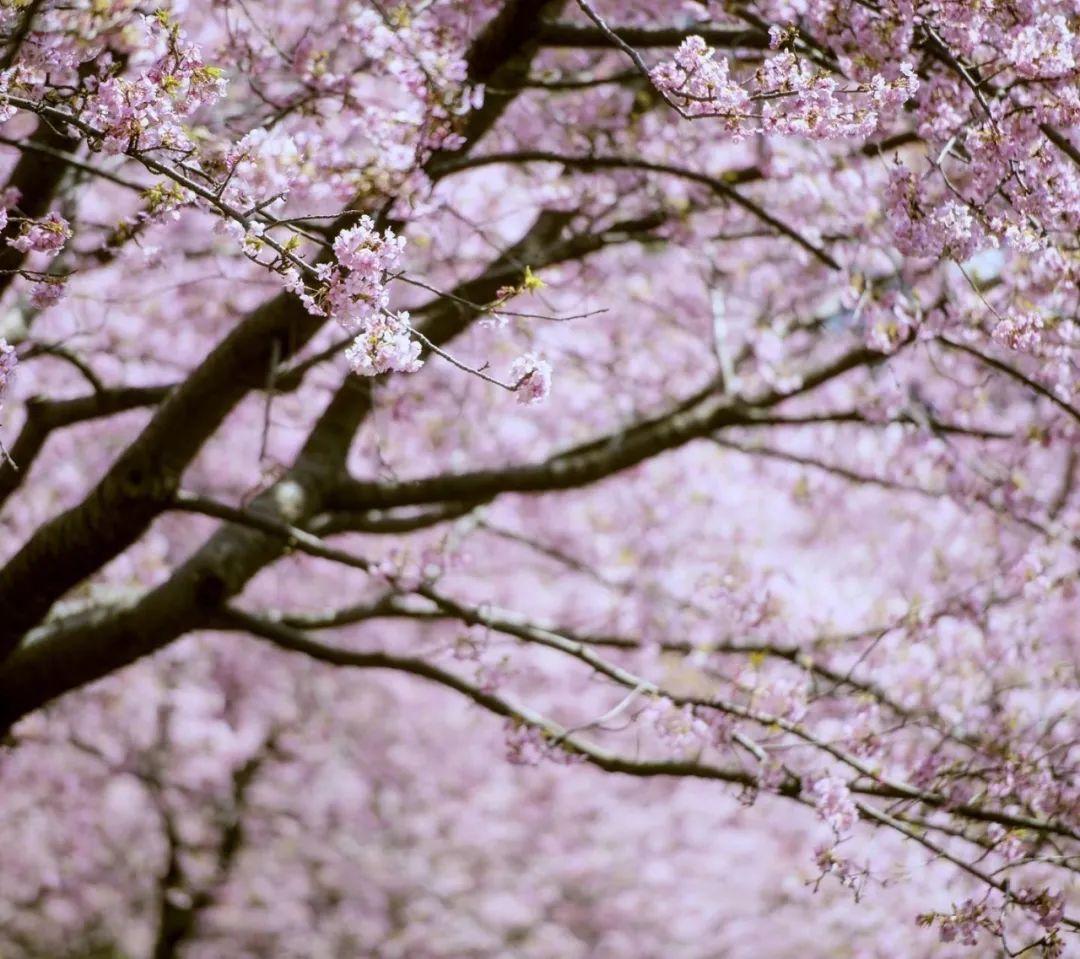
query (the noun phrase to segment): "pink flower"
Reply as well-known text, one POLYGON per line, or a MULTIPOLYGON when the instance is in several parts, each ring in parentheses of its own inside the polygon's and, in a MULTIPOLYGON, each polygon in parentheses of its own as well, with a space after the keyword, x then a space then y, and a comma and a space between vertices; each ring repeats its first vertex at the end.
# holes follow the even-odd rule
POLYGON ((825 845, 818 845, 814 851, 814 860, 823 876, 827 874, 835 877, 841 884, 858 892, 862 881, 866 878, 867 871, 858 867, 851 861, 837 854, 835 846, 825 845))
POLYGON ((348 270, 372 277, 378 277, 396 267, 405 244, 404 238, 396 236, 390 228, 381 235, 375 231, 373 221, 365 214, 356 226, 340 232, 334 240, 333 249, 339 263, 348 270))
POLYGON ((1038 346, 1044 326, 1044 321, 1040 315, 1030 311, 1013 313, 1002 319, 995 326, 991 335, 995 341, 1014 350, 1030 352, 1038 346))
MULTIPOLYGON (((368 375, 389 370, 412 371, 419 368, 419 345, 409 339, 407 313, 388 313, 389 296, 384 276, 398 265, 405 241, 389 229, 379 235, 370 217, 363 216, 357 225, 339 233, 332 245, 338 264, 322 263, 315 269, 323 285, 319 300, 304 299, 309 311, 318 314, 325 310, 347 330, 358 337, 349 354, 355 370, 368 375)), ((290 273, 286 278, 292 288, 296 284, 290 273)))
POLYGON ((970 946, 977 945, 980 930, 986 929, 992 932, 997 928, 995 922, 988 916, 986 906, 971 899, 967 899, 958 906, 953 913, 940 916, 939 937, 944 942, 953 942, 959 940, 962 944, 970 946))
POLYGON ((277 129, 270 131, 258 127, 243 137, 229 155, 232 174, 229 185, 229 197, 239 205, 249 205, 254 201, 264 201, 287 194, 300 173, 304 160, 293 137, 277 129))
POLYGON ((15 72, 14 68, 0 71, 0 123, 4 123, 16 114, 16 109, 11 106, 6 95, 9 91, 12 76, 15 72))
POLYGON ((505 733, 506 759, 512 765, 538 766, 546 753, 547 746, 543 734, 540 730, 533 726, 515 722, 511 722, 507 725, 505 733))
POLYGON ((346 357, 355 373, 360 375, 372 376, 392 371, 403 372, 415 372, 424 364, 420 358, 421 346, 410 334, 409 314, 405 311, 395 314, 381 313, 368 321, 346 352, 346 357))
MULTIPOLYGON (((722 118, 730 135, 739 137, 762 131, 813 139, 830 139, 871 134, 878 126, 883 112, 895 113, 918 91, 919 81, 910 62, 902 61, 894 79, 875 74, 862 84, 841 88, 834 77, 821 71, 817 66, 787 50, 767 58, 755 74, 744 79, 731 78, 729 59, 717 56, 700 36, 690 36, 680 45, 671 62, 659 64, 649 74, 656 87, 687 116, 722 118), (755 101, 763 101, 760 111, 755 101)), ((770 31, 770 46, 775 50, 782 46, 787 33, 776 28, 770 31)))
POLYGON ((39 252, 54 256, 61 250, 72 234, 66 219, 54 211, 37 220, 28 220, 23 222, 20 233, 17 237, 8 240, 9 245, 24 253, 39 252))
POLYGON ((545 401, 550 393, 552 370, 550 364, 540 359, 533 353, 526 353, 515 360, 511 367, 510 378, 517 393, 518 402, 525 405, 532 405, 545 401))
POLYGON ((907 256, 933 258, 949 257, 961 262, 973 255, 978 249, 982 234, 969 206, 955 199, 940 200, 923 192, 923 185, 905 166, 897 165, 890 170, 890 178, 885 190, 887 213, 898 249, 907 256))
POLYGON ((1027 77, 1051 78, 1070 73, 1076 66, 1073 50, 1077 37, 1070 31, 1066 17, 1059 15, 1042 14, 1036 22, 1021 29, 1016 35, 1009 52, 1017 72, 1027 77))
POLYGON ((32 285, 30 292, 30 301, 33 306, 39 309, 46 309, 54 305, 63 299, 66 293, 66 282, 61 278, 48 277, 32 285))
POLYGON ((823 776, 815 781, 811 790, 819 817, 830 826, 837 835, 845 835, 851 831, 858 819, 858 812, 846 783, 840 778, 833 776, 823 776))
POLYGON ((1022 892, 1019 898, 1035 920, 1044 930, 1053 931, 1062 921, 1064 917, 1064 895, 1060 893, 1055 894, 1046 889, 1037 893, 1030 891, 1022 892))
POLYGON ((671 96, 688 114, 696 116, 726 116, 733 133, 738 121, 746 112, 749 102, 749 95, 740 85, 729 78, 729 66, 726 58, 715 59, 713 51, 700 36, 689 36, 678 48, 671 63, 663 63, 652 70, 651 78, 658 90, 671 96))

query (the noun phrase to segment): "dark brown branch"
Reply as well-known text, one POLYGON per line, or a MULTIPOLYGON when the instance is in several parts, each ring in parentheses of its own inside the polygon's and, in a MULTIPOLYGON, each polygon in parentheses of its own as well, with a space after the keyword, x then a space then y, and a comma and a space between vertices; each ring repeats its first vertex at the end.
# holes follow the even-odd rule
MULTIPOLYGON (((52 431, 89 420, 159 403, 180 384, 173 383, 150 387, 126 387, 102 388, 93 394, 64 400, 30 399, 26 404, 26 420, 9 454, 11 458, 0 461, 0 506, 19 487, 52 431)), ((340 351, 349 342, 339 343, 277 374, 274 391, 280 395, 298 389, 309 371, 340 351)))
POLYGON ((131 191, 141 192, 145 189, 143 185, 129 181, 107 170, 86 163, 71 153, 54 146, 35 140, 18 140, 0 135, 0 144, 26 152, 30 152, 49 158, 94 177, 106 180, 131 191))
MULTIPOLYGON (((664 28, 624 27, 611 28, 613 33, 632 47, 639 48, 673 47, 679 45, 691 34, 701 36, 708 45, 718 49, 734 49, 765 50, 769 48, 769 34, 756 29, 743 29, 718 27, 664 28)), ((598 28, 563 22, 545 23, 540 30, 540 40, 545 46, 594 49, 611 47, 610 37, 598 28)))
POLYGON ((17 25, 4 47, 3 52, 0 56, 0 70, 6 70, 14 64, 21 50, 22 46, 30 32, 36 15, 44 4, 45 0, 32 0, 23 9, 17 25))
MULTIPOLYGON (((557 15, 565 5, 563 0, 507 0, 473 43, 466 59, 469 79, 476 84, 485 84, 488 89, 482 107, 469 113, 463 132, 467 145, 457 152, 462 152, 482 137, 498 120, 516 97, 520 89, 526 84, 530 68, 540 45, 541 25, 545 17, 557 15)), ((432 166, 432 179, 438 179, 440 175, 432 166)))
POLYGON ((870 428, 886 428, 898 424, 923 429, 928 429, 935 433, 969 437, 984 440, 1012 441, 1017 438, 1015 432, 972 427, 942 421, 927 415, 923 419, 904 412, 890 419, 874 419, 857 410, 826 411, 803 414, 782 415, 776 414, 751 415, 748 426, 759 427, 782 427, 801 426, 828 423, 857 425, 870 428))
MULTIPOLYGON (((242 397, 263 384, 269 364, 294 356, 320 329, 323 320, 308 313, 295 296, 283 293, 265 303, 234 328, 189 377, 168 397, 151 420, 81 503, 39 528, 0 572, 0 607, 7 612, 0 626, 0 662, 17 647, 24 633, 41 620, 59 597, 132 544, 171 500, 186 467, 242 397)), ((536 21, 543 12, 557 13, 562 0, 510 0, 473 44, 467 57, 471 78, 496 82, 502 70, 518 70, 526 77, 536 48, 536 21)), ((469 324, 474 314, 440 309, 420 331, 436 344, 442 342, 469 324)), ((469 148, 510 102, 508 96, 473 115, 464 136, 469 148)), ((492 299, 495 289, 487 293, 483 277, 477 289, 467 283, 458 295, 477 301, 492 299)), ((345 448, 365 412, 359 412, 354 426, 337 428, 335 440, 324 439, 345 448)), ((596 237, 579 252, 572 245, 564 258, 604 246, 604 237, 596 237)), ((357 216, 351 211, 336 219, 332 233, 352 224, 357 216)), ((338 399, 334 409, 363 410, 350 396, 338 399)), ((511 266, 505 259, 498 264, 506 274, 511 266)), ((36 156, 32 159, 38 167, 49 166, 36 156)))
MULTIPOLYGON (((487 165, 542 162, 548 162, 586 169, 633 167, 644 161, 631 157, 566 156, 555 152, 539 150, 495 152, 476 155, 440 159, 433 167, 443 176, 487 165)), ((913 131, 906 131, 881 140, 865 144, 851 155, 869 158, 878 157, 920 142, 919 136, 913 131)), ((757 166, 747 166, 730 170, 711 178, 732 186, 758 182, 765 178, 763 170, 757 166)), ((679 176, 684 168, 661 169, 679 176)))
POLYGON ((135 541, 168 503, 187 465, 236 404, 250 390, 260 386, 275 348, 283 358, 292 355, 317 331, 322 321, 308 314, 293 296, 281 293, 239 324, 162 404, 155 415, 82 502, 41 527, 0 573, 0 606, 9 612, 0 628, 0 659, 14 649, 23 633, 42 618, 56 599, 135 541))
MULTIPOLYGON (((23 151, 5 186, 18 190, 20 195, 18 211, 28 218, 42 217, 48 211, 68 169, 67 161, 56 155, 40 154, 27 149, 23 151)), ((0 296, 7 290, 26 258, 26 254, 8 245, 6 241, 16 235, 21 227, 13 217, 0 234, 0 296)), ((42 122, 29 145, 40 145, 45 150, 63 154, 71 151, 75 144, 42 122)))
MULTIPOLYGON (((708 396, 687 409, 681 406, 654 418, 558 454, 538 464, 444 475, 390 484, 346 479, 328 497, 329 509, 354 510, 379 509, 456 500, 479 501, 509 492, 530 493, 569 489, 587 485, 631 467, 651 457, 723 428, 751 423, 747 407, 725 397, 708 396)), ((881 361, 884 355, 859 346, 806 377, 801 387, 790 393, 769 393, 752 404, 756 407, 769 407, 861 366, 881 361)))
POLYGON ((1010 365, 988 354, 983 353, 971 346, 951 340, 945 337, 938 337, 938 341, 954 350, 966 353, 988 366, 1001 372, 1020 383, 1039 395, 1047 399, 1075 420, 1080 423, 1080 411, 1059 397, 1050 389, 1035 381, 1010 365))
MULTIPOLYGON (((499 716, 539 729, 550 742, 606 771, 641 776, 685 776, 722 781, 750 788, 757 788, 757 777, 743 769, 726 769, 694 761, 645 761, 631 760, 606 751, 577 737, 570 731, 548 720, 524 706, 513 704, 419 658, 397 656, 379 651, 350 651, 312 640, 301 632, 230 607, 221 613, 214 624, 215 628, 238 630, 268 641, 285 650, 301 654, 334 666, 362 669, 379 669, 403 672, 441 685, 465 696, 477 705, 499 716)), ((801 789, 797 780, 789 780, 779 789, 782 795, 797 797, 801 789)))
MULTIPOLYGON (((568 750, 592 762, 599 751, 570 732, 517 705, 483 691, 421 659, 394 656, 379 652, 353 652, 312 640, 301 631, 229 607, 216 619, 215 627, 238 629, 269 640, 274 644, 338 666, 397 669, 449 686, 497 714, 537 727, 568 750)), ((862 795, 915 802, 932 809, 948 809, 954 814, 977 821, 992 822, 1080 840, 1080 835, 1068 825, 963 803, 957 805, 942 795, 870 775, 868 783, 852 783, 852 791, 862 795)), ((622 768, 627 761, 602 753, 612 764, 596 762, 602 769, 639 774, 697 776, 756 786, 757 778, 748 772, 722 770, 696 762, 630 764, 629 768, 622 768)), ((544 630, 532 630, 514 623, 500 623, 499 628, 569 653, 623 685, 635 688, 636 678, 595 656, 580 644, 562 639, 544 630)), ((467 622, 488 625, 490 617, 472 612, 443 597, 423 591, 449 614, 467 622)), ((724 704, 687 697, 671 696, 673 702, 725 709, 724 704)), ((779 793, 798 798, 802 790, 797 779, 788 778, 779 793)), ((841 755, 833 746, 810 738, 808 742, 833 755, 841 755)), ((863 765, 856 760, 849 760, 860 772, 863 765)))
POLYGON ((1078 167, 1080 167, 1080 150, 1072 142, 1069 138, 1047 123, 1042 123, 1039 128, 1055 146, 1073 162, 1078 167))
POLYGON ((26 405, 26 419, 9 453, 11 462, 0 462, 0 505, 19 487, 52 430, 89 420, 159 403, 173 387, 169 386, 152 387, 126 387, 104 390, 87 395, 65 400, 30 399, 26 405))
POLYGON ((316 517, 308 527, 314 535, 324 536, 347 532, 355 532, 373 534, 401 534, 423 529, 462 517, 476 509, 478 504, 473 502, 452 502, 438 504, 431 508, 401 512, 383 511, 343 512, 329 513, 316 517))
MULTIPOLYGON (((39 639, 20 646, 0 667, 0 735, 13 721, 52 699, 129 664, 198 627, 263 567, 279 558, 287 548, 283 538, 235 527, 220 530, 164 583, 133 605, 103 610, 67 621, 60 628, 44 627, 39 639)), ((252 505, 255 510, 300 525, 326 510, 325 495, 334 484, 355 431, 371 409, 370 381, 349 378, 319 419, 290 473, 252 505)), ((488 302, 509 278, 520 279, 522 262, 538 266, 578 258, 605 247, 645 237, 667 217, 661 211, 595 234, 579 234, 560 241, 568 214, 541 214, 525 237, 501 256, 484 275, 459 287, 454 293, 475 302, 488 302)), ((468 326, 478 313, 447 297, 416 313, 423 317, 422 331, 435 342, 446 342, 468 326)), ((175 489, 163 489, 155 512, 165 510, 173 500, 175 489)))
POLYGON ((178 857, 178 838, 170 827, 169 840, 169 863, 160 896, 158 930, 152 954, 153 959, 176 959, 196 931, 201 917, 215 903, 222 887, 228 879, 237 856, 242 849, 245 833, 243 817, 247 806, 247 796, 258 772, 268 757, 268 748, 258 752, 240 766, 232 775, 231 806, 217 845, 214 873, 202 886, 193 892, 184 888, 185 879, 178 857), (179 901, 169 893, 186 893, 179 901))
MULTIPOLYGON (((750 640, 723 639, 697 644, 675 640, 664 640, 655 645, 665 652, 687 655, 698 653, 746 656, 762 656, 782 660, 815 675, 837 687, 852 689, 870 696, 902 718, 913 719, 915 715, 874 684, 837 671, 816 660, 802 647, 750 640)), ((380 619, 406 619, 416 621, 456 620, 472 625, 479 622, 431 604, 411 602, 406 596, 390 593, 374 601, 320 613, 298 614, 266 614, 270 620, 295 629, 308 630, 326 630, 380 619)), ((486 628, 527 641, 537 631, 555 633, 575 643, 626 651, 641 651, 644 645, 639 638, 601 634, 584 634, 568 629, 529 622, 494 609, 485 610, 482 625, 486 628)), ((927 717, 939 721, 938 717, 927 717)))
MULTIPOLYGON (((753 709, 712 697, 704 698, 662 691, 676 705, 714 709, 770 728, 776 727, 840 761, 868 780, 869 784, 852 786, 853 792, 919 803, 932 809, 945 809, 974 820, 997 823, 1080 840, 1080 832, 1067 823, 1016 815, 1001 810, 987 809, 971 804, 955 803, 944 795, 883 776, 856 756, 808 732, 805 727, 776 716, 759 713, 753 709)), ((416 592, 450 615, 470 624, 492 627, 530 642, 556 650, 578 660, 599 674, 626 688, 658 692, 660 688, 598 655, 590 645, 524 622, 505 619, 481 609, 464 605, 425 586, 419 586, 416 592)))
POLYGON ((840 266, 828 252, 809 242, 796 230, 735 189, 733 183, 750 181, 757 178, 751 169, 742 174, 736 173, 730 177, 719 178, 686 168, 629 157, 609 157, 597 156, 583 157, 563 156, 542 151, 520 152, 488 155, 447 162, 438 168, 443 175, 492 163, 550 162, 585 172, 607 169, 633 169, 681 178, 704 186, 714 194, 735 204, 782 235, 786 236, 830 269, 839 270, 840 266))
POLYGON ((369 573, 373 567, 370 562, 349 552, 325 545, 316 536, 301 528, 281 521, 274 516, 247 509, 234 508, 206 497, 179 490, 172 504, 173 509, 212 517, 255 530, 283 541, 289 549, 296 549, 314 557, 326 559, 369 573))

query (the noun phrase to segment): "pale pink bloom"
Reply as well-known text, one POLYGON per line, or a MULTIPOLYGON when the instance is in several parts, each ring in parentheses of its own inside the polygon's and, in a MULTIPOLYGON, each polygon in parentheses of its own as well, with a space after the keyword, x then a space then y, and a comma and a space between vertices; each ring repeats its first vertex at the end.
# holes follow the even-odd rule
POLYGON ((9 245, 24 253, 39 252, 53 257, 62 249, 72 233, 66 219, 54 211, 39 219, 24 221, 21 226, 20 233, 14 238, 8 240, 9 245))
POLYGON ((526 353, 515 360, 510 369, 510 380, 516 390, 519 403, 529 405, 543 402, 550 395, 552 371, 550 364, 540 359, 533 353, 526 353))

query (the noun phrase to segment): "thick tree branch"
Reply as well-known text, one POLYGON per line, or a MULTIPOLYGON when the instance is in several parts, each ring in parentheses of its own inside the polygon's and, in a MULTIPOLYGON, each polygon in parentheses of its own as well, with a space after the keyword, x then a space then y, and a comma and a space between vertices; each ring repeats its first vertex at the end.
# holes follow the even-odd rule
POLYGON ((555 455, 539 464, 444 475, 389 484, 354 480, 343 481, 329 495, 327 508, 346 510, 382 509, 452 500, 479 501, 509 492, 530 493, 569 489, 587 485, 631 467, 658 454, 706 436, 719 429, 752 423, 749 409, 773 406, 856 368, 882 361, 883 354, 858 346, 804 378, 802 386, 788 392, 770 392, 748 404, 722 396, 708 395, 687 409, 680 403, 674 410, 555 455))
MULTIPOLYGON (((481 138, 500 118, 526 83, 531 65, 539 48, 543 19, 558 14, 565 5, 564 0, 507 0, 474 42, 467 57, 468 72, 471 82, 486 85, 487 89, 482 107, 470 113, 463 132, 467 148, 481 138)), ((432 177, 436 180, 441 175, 434 166, 432 177)))
POLYGON ((153 387, 122 387, 107 389, 87 395, 64 400, 31 399, 26 404, 26 419, 9 452, 11 461, 0 462, 0 504, 4 503, 22 482, 49 435, 53 430, 94 419, 156 404, 162 401, 172 389, 172 384, 153 387))
MULTIPOLYGON (((323 320, 308 313, 295 296, 282 293, 266 303, 236 327, 162 404, 152 420, 81 503, 42 526, 0 572, 0 607, 9 611, 0 625, 0 662, 16 648, 24 632, 43 618, 57 598, 132 544, 169 502, 186 467, 240 399, 264 383, 267 366, 293 356, 320 328, 323 320)), ((543 11, 560 6, 547 0, 512 0, 474 43, 468 56, 470 75, 479 82, 497 77, 499 68, 527 70, 535 51, 536 20, 543 11)), ((473 316, 437 309, 422 332, 435 343, 443 342, 466 325, 473 316)), ((508 100, 485 121, 475 120, 465 134, 468 148, 500 114, 508 100)), ((482 278, 480 290, 467 285, 461 293, 466 299, 492 299, 475 295, 486 289, 482 278)), ((348 226, 357 218, 350 212, 339 217, 331 231, 348 226)), ((341 400, 339 406, 356 406, 349 400, 341 400)), ((601 237, 594 248, 605 245, 601 237)))
MULTIPOLYGON (((66 629, 45 629, 40 639, 22 644, 0 667, 0 730, 53 698, 133 662, 205 623, 206 617, 243 586, 258 571, 281 556, 287 545, 281 538, 235 527, 220 530, 164 583, 135 604, 76 619, 66 629)), ((660 212, 595 233, 559 239, 567 214, 541 214, 525 237, 498 259, 484 275, 457 288, 455 296, 437 300, 417 314, 423 317, 421 329, 434 342, 445 343, 467 327, 477 314, 459 301, 489 302, 509 278, 519 279, 522 261, 538 266, 578 258, 608 246, 640 238, 666 219, 660 212)), ((371 409, 370 383, 350 377, 318 420, 290 473, 252 505, 255 510, 299 526, 327 510, 326 495, 339 480, 338 474, 355 431, 371 409)), ((175 497, 176 488, 161 490, 153 516, 168 508, 175 497)), ((18 645, 27 628, 21 625, 14 642, 18 645)))
POLYGON ((534 162, 557 163, 567 168, 590 172, 607 169, 633 169, 681 178, 704 186, 714 194, 731 202, 778 233, 788 238, 830 269, 839 270, 840 266, 828 252, 813 244, 792 227, 764 209, 757 203, 735 189, 733 182, 749 182, 755 179, 752 168, 732 174, 731 181, 726 177, 718 178, 686 168, 630 157, 592 156, 586 157, 564 156, 541 151, 519 151, 514 153, 488 155, 445 164, 439 169, 445 174, 484 165, 488 163, 521 163, 534 162))

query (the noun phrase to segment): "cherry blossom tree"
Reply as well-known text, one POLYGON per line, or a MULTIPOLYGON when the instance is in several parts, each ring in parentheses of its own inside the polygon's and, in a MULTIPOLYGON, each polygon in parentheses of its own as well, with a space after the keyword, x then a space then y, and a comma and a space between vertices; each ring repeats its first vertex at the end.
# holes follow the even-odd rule
POLYGON ((1080 378, 1080 7, 1069 0, 750 0, 314 0, 300 4, 252 0, 1 0, 0 10, 0 836, 0 955, 7 957, 718 957, 1080 956, 1080 378))

